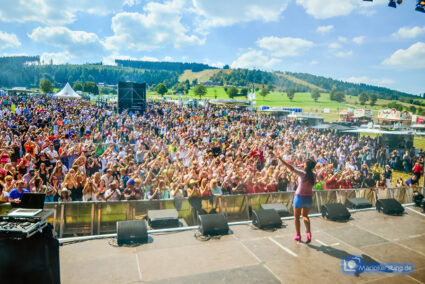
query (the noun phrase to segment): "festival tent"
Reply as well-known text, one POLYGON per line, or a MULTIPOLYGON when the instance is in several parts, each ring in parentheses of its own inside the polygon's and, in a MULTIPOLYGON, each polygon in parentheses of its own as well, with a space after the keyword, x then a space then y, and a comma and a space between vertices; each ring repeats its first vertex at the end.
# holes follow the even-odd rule
POLYGON ((53 96, 56 98, 71 99, 81 99, 81 98, 72 88, 69 84, 68 82, 63 89, 53 96))

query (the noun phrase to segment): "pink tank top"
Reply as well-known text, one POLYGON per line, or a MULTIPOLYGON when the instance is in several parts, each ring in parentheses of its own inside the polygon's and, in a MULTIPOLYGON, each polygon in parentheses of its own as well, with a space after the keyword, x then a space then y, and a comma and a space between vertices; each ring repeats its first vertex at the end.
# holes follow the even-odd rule
MULTIPOLYGON (((314 183, 313 184, 309 181, 307 176, 305 172, 296 168, 295 167, 293 172, 297 174, 298 176, 298 186, 296 191, 295 194, 301 196, 312 196, 313 194, 312 189, 313 191, 314 183)), ((314 180, 316 179, 316 175, 314 173, 314 180)))

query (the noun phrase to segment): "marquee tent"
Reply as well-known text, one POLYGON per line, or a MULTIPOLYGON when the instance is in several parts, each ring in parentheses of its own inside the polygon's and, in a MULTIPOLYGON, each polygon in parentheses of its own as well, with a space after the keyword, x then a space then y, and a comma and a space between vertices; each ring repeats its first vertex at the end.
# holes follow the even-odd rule
POLYGON ((56 98, 71 99, 81 99, 81 98, 72 88, 69 84, 68 82, 63 89, 53 96, 56 98))

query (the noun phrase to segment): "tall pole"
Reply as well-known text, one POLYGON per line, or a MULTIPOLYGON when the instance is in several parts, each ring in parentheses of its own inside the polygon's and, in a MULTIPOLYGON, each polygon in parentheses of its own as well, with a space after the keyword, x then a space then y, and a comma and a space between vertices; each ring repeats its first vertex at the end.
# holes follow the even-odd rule
MULTIPOLYGON (((423 175, 423 187, 425 187, 425 173, 421 174, 423 175)), ((423 161, 423 169, 425 169, 425 156, 424 154, 423 161)))

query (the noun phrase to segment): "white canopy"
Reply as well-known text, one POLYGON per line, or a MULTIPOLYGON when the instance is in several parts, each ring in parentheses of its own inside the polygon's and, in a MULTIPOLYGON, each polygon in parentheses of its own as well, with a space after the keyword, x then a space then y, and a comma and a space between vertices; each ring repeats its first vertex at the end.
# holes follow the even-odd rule
POLYGON ((69 84, 68 82, 63 89, 53 96, 57 98, 72 99, 81 99, 81 98, 72 88, 69 84))

